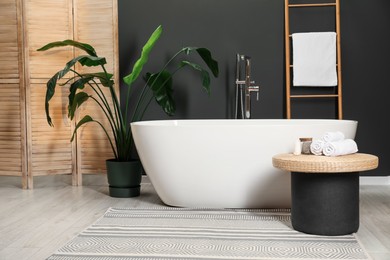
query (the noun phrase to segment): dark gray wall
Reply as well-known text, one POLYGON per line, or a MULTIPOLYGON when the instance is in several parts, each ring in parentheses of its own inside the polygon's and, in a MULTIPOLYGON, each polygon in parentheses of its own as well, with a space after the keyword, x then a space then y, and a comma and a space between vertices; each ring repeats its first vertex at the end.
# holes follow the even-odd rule
MULTIPOLYGON (((176 51, 185 46, 208 47, 220 64, 220 78, 212 80, 212 92, 210 98, 203 92, 198 76, 190 71, 182 71, 175 79, 175 96, 177 103, 177 114, 172 118, 233 118, 235 54, 240 53, 251 56, 253 65, 253 79, 261 86, 260 101, 252 104, 252 118, 285 118, 284 86, 285 82, 284 59, 284 0, 276 0, 119 0, 119 40, 121 76, 126 75, 139 55, 141 47, 154 29, 161 24, 164 29, 163 34, 153 51, 144 72, 158 70, 176 51)), ((387 98, 390 94, 390 87, 387 79, 390 56, 390 0, 341 0, 341 26, 344 118, 360 121, 356 138, 360 151, 380 155, 380 167, 369 174, 382 175, 390 175, 390 151, 385 147, 390 144, 387 138, 390 129, 386 112, 387 98)), ((334 30, 334 8, 311 8, 311 10, 296 9, 291 12, 291 31, 315 31, 334 30)), ((293 101, 293 118, 334 118, 336 113, 336 103, 330 99, 293 101)), ((165 119, 169 118, 153 103, 143 119, 165 119)), ((333 92, 333 88, 315 88, 316 93, 333 92)), ((297 92, 314 91, 306 88, 296 88, 297 92)), ((134 94, 138 94, 136 85, 134 94)))

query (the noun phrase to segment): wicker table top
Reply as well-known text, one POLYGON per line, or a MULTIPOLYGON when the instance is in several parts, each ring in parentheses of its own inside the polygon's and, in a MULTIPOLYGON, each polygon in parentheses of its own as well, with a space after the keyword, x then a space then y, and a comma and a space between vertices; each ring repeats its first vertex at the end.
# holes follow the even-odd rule
POLYGON ((276 155, 272 158, 273 166, 282 170, 293 172, 320 173, 336 173, 368 171, 377 168, 379 160, 378 157, 370 154, 358 153, 353 154, 334 157, 310 155, 304 155, 282 154, 276 155))

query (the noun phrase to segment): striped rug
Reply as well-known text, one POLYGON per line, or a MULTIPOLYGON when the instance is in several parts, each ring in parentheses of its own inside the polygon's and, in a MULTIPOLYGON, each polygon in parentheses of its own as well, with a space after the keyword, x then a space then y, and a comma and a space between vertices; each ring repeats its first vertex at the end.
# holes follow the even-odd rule
POLYGON ((96 222, 47 259, 54 260, 93 260, 111 259, 184 260, 207 259, 219 260, 237 259, 370 259, 361 246, 354 235, 331 237, 308 235, 294 231, 291 227, 290 214, 289 210, 234 210, 190 209, 164 207, 160 208, 127 209, 117 208, 111 208, 96 222))

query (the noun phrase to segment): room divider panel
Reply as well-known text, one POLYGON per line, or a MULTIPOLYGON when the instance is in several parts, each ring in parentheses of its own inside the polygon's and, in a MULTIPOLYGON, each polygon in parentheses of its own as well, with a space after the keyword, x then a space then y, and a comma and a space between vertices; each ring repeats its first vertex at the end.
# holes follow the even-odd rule
POLYGON ((27 170, 25 162, 26 160, 26 148, 25 143, 26 139, 25 106, 24 78, 22 56, 22 21, 20 18, 21 4, 21 0, 2 0, 0 3, 0 95, 0 175, 21 176, 23 189, 27 187, 27 170))
MULTIPOLYGON (((1 102, 0 123, 0 153, 8 155, 1 157, 0 174, 22 176, 23 188, 33 188, 33 176, 65 174, 71 174, 73 185, 82 185, 82 173, 105 173, 105 159, 112 157, 111 149, 103 132, 95 127, 86 126, 78 133, 76 141, 71 144, 70 139, 75 126, 67 117, 68 86, 57 88, 56 94, 50 105, 50 111, 53 119, 54 127, 47 125, 44 109, 44 102, 47 80, 56 72, 62 69, 67 61, 81 54, 71 47, 40 52, 35 51, 49 42, 71 39, 92 44, 96 48, 98 55, 107 57, 108 70, 118 77, 117 40, 117 5, 116 0, 60 0, 54 1, 32 0, 6 0, 1 3, 0 16, 5 16, 0 22, 0 30, 3 30, 10 35, 0 40, 0 44, 7 47, 0 50, 6 53, 0 57, 0 93, 8 93, 3 98, 12 94, 12 101, 7 97, 7 103, 1 102), (12 164, 7 163, 10 159, 12 164)), ((77 119, 92 110, 97 118, 102 117, 104 122, 103 115, 96 115, 95 107, 90 104, 86 104, 77 119)))

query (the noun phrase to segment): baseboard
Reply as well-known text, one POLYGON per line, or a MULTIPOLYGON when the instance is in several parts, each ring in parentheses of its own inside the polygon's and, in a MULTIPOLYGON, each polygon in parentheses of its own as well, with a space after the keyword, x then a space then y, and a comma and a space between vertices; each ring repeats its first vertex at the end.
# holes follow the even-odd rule
POLYGON ((360 179, 360 185, 390 185, 390 176, 361 176, 360 179))

